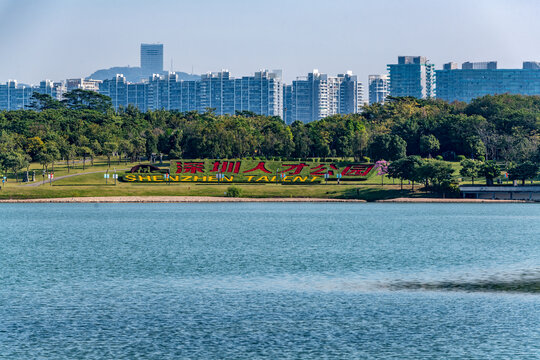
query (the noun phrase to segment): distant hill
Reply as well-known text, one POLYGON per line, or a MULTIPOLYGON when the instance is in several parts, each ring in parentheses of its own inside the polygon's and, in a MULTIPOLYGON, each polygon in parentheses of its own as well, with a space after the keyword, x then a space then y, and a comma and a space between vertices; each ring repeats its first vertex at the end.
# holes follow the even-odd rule
MULTIPOLYGON (((140 82, 144 79, 149 79, 147 78, 153 74, 146 71, 139 67, 114 67, 107 69, 101 69, 96 71, 85 79, 103 80, 110 79, 114 78, 117 74, 123 74, 129 82, 140 82)), ((200 75, 194 75, 183 72, 175 72, 178 76, 179 80, 200 80, 200 75)), ((163 74, 167 74, 167 70, 161 73, 163 74)))

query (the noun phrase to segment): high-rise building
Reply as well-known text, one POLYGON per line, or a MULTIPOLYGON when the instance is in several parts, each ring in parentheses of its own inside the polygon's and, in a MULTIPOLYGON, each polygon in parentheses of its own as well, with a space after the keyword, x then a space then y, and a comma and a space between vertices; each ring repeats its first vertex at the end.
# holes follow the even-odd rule
POLYGON ((114 79, 105 80, 100 86, 100 93, 107 96, 111 97, 113 106, 117 109, 131 105, 138 107, 141 111, 162 109, 166 110, 191 111, 203 112, 210 108, 218 115, 228 114, 233 115, 237 111, 247 110, 257 114, 283 117, 283 107, 281 71, 277 70, 272 71, 262 70, 253 75, 237 79, 232 78, 227 70, 219 72, 203 74, 200 81, 185 81, 179 80, 177 74, 171 73, 161 75, 155 74, 149 77, 146 82, 133 84, 126 81, 125 77, 119 73, 114 79))
POLYGON ((19 85, 16 80, 8 80, 5 85, 0 85, 0 109, 7 110, 17 110, 28 109, 31 104, 31 98, 34 91, 32 87, 24 85, 19 85))
POLYGON ((292 120, 292 85, 285 85, 284 83, 283 88, 283 119, 287 124, 291 124, 294 120, 292 120))
POLYGON ((113 79, 106 80, 101 83, 99 88, 99 92, 104 95, 111 97, 112 106, 116 109, 120 107, 127 108, 129 104, 128 91, 128 84, 125 77, 121 74, 117 74, 113 79))
POLYGON ((140 61, 141 69, 146 72, 150 74, 154 73, 159 74, 163 71, 163 44, 141 44, 140 51, 140 61))
POLYGON ((50 80, 44 80, 40 82, 39 87, 35 88, 34 87, 34 91, 42 94, 47 94, 57 100, 62 100, 64 94, 67 90, 65 84, 62 82, 54 82, 50 80))
POLYGON ((357 81, 357 76, 353 75, 351 71, 348 71, 344 74, 339 74, 335 77, 329 77, 329 115, 359 113, 363 105, 362 101, 363 91, 362 83, 357 81))
POLYGON ((315 70, 306 77, 300 77, 293 81, 291 87, 286 87, 284 93, 286 112, 285 119, 287 123, 291 123, 297 120, 305 123, 317 120, 331 115, 340 114, 358 113, 361 109, 362 103, 362 87, 361 83, 357 81, 357 77, 350 72, 333 77, 318 72, 318 70, 315 70))
POLYGON ((452 68, 445 65, 442 70, 436 70, 437 82, 437 98, 450 102, 455 101, 461 101, 468 102, 475 98, 487 95, 506 93, 528 95, 540 95, 540 64, 533 62, 523 62, 523 69, 497 69, 496 62, 488 62, 484 63, 463 63, 462 69, 452 68))
POLYGON ((429 62, 424 56, 398 56, 398 64, 388 64, 387 67, 389 71, 389 95, 396 97, 405 96, 410 96, 423 99, 434 97, 435 93, 435 80, 434 65, 429 62))
POLYGON ((291 122, 298 120, 307 123, 328 116, 328 75, 319 73, 316 69, 305 77, 299 77, 292 82, 291 111, 291 122))
POLYGON ((384 104, 388 95, 388 82, 389 76, 384 74, 382 75, 369 75, 368 79, 369 95, 369 104, 378 103, 384 104))
POLYGON ((234 92, 235 86, 235 81, 231 78, 228 70, 223 70, 220 72, 211 72, 201 75, 201 78, 199 92, 199 107, 197 110, 200 112, 204 112, 212 108, 217 115, 235 114, 235 96, 234 92))
POLYGON ((147 93, 148 83, 131 83, 127 82, 127 96, 128 102, 127 106, 132 105, 138 109, 142 112, 146 112, 148 110, 147 103, 146 98, 147 100, 147 93))
POLYGON ((98 92, 100 88, 101 81, 100 80, 96 80, 79 78, 74 78, 76 79, 67 79, 66 82, 66 89, 68 92, 73 90, 78 89, 93 91, 98 92))
POLYGON ((254 76, 245 76, 235 80, 235 111, 250 111, 261 115, 276 116, 283 117, 283 91, 282 74, 281 70, 263 70, 255 72, 254 76))

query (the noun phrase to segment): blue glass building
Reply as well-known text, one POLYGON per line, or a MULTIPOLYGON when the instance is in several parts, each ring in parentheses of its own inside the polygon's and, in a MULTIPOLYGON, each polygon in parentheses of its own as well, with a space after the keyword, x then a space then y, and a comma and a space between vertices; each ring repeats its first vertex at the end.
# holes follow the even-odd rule
POLYGON ((540 67, 538 63, 534 62, 523 62, 523 69, 497 69, 496 62, 484 63, 463 63, 462 69, 458 69, 456 64, 452 63, 445 64, 442 70, 436 70, 437 84, 436 94, 438 98, 450 102, 457 101, 470 102, 472 99, 486 95, 501 94, 505 93, 527 95, 540 95, 540 67))
POLYGON ((389 95, 396 97, 410 96, 422 99, 435 97, 435 78, 434 65, 429 62, 424 56, 398 56, 398 64, 388 64, 387 66, 389 73, 389 95))

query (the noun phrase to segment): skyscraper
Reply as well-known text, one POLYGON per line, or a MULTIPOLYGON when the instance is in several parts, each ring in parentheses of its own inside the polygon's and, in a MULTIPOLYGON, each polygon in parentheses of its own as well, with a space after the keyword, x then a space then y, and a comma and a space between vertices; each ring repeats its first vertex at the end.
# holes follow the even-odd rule
POLYGON ((493 62, 473 63, 466 62, 462 64, 462 69, 458 69, 457 66, 444 65, 442 70, 436 70, 437 82, 437 98, 450 102, 455 101, 461 101, 468 102, 475 98, 488 95, 507 93, 526 95, 540 95, 540 67, 538 63, 534 62, 523 62, 523 69, 497 69, 497 62, 493 62))
POLYGON ((86 79, 80 78, 75 78, 73 79, 67 79, 66 82, 66 87, 68 92, 76 89, 80 89, 85 90, 94 91, 98 92, 100 87, 101 81, 101 80, 86 79))
POLYGON ((235 108, 234 79, 230 77, 230 74, 228 70, 223 70, 220 72, 211 72, 201 75, 201 78, 199 92, 199 107, 197 110, 200 112, 204 112, 208 109, 213 109, 217 115, 231 114, 235 114, 235 108))
POLYGON ((283 118, 283 91, 282 74, 281 70, 260 70, 259 72, 255 72, 254 76, 245 76, 235 80, 235 110, 240 111, 250 111, 258 114, 272 116, 278 116, 283 118))
POLYGON ((44 80, 40 82, 39 88, 35 86, 34 91, 42 94, 46 94, 52 97, 57 100, 62 100, 64 94, 67 90, 65 84, 61 82, 54 82, 50 80, 44 80))
POLYGON ((125 77, 121 74, 116 74, 115 78, 103 81, 99 86, 99 92, 104 95, 111 97, 112 106, 117 109, 121 106, 125 108, 129 105, 128 92, 128 84, 125 77))
POLYGON ((329 116, 337 114, 343 114, 358 113, 362 105, 362 85, 350 71, 344 74, 339 74, 335 77, 330 77, 326 74, 319 73, 317 69, 305 77, 300 77, 293 81, 290 87, 286 86, 284 91, 285 105, 285 122, 291 123, 297 120, 307 123, 329 116))
POLYGON ((403 96, 410 96, 424 99, 434 97, 435 93, 435 82, 434 65, 429 62, 424 56, 398 56, 398 64, 388 64, 387 67, 389 71, 389 94, 396 97, 403 96))
POLYGON ((343 74, 339 74, 335 77, 328 77, 328 84, 329 88, 328 93, 328 101, 329 107, 327 116, 338 114, 344 114, 359 113, 363 104, 362 103, 363 90, 361 82, 358 83, 357 76, 352 74, 352 71, 348 71, 343 74))
POLYGON ((290 124, 293 122, 292 111, 292 85, 288 85, 284 84, 283 87, 283 119, 285 123, 290 124))
POLYGON ((161 73, 163 70, 163 44, 141 44, 140 53, 140 57, 141 69, 149 74, 157 73, 161 73))
POLYGON ((368 79, 369 95, 369 104, 378 103, 384 104, 388 95, 388 75, 369 75, 368 79))
POLYGON ((176 73, 160 74, 154 74, 142 83, 129 83, 123 75, 119 74, 114 78, 103 81, 99 90, 101 94, 111 97, 114 109, 134 105, 142 111, 165 109, 163 110, 194 111, 204 112, 211 107, 217 115, 234 115, 236 111, 251 111, 257 114, 283 117, 283 86, 281 78, 281 70, 268 71, 263 69, 252 76, 246 76, 238 79, 232 78, 226 69, 220 72, 208 73, 201 76, 201 81, 182 81, 176 73))
POLYGON ((316 69, 305 77, 299 77, 292 82, 291 109, 291 122, 298 120, 307 123, 328 116, 328 75, 319 73, 316 69))
POLYGON ((34 91, 33 87, 18 84, 16 80, 8 80, 5 85, 0 85, 0 109, 9 110, 20 110, 29 108, 31 104, 31 97, 34 91))

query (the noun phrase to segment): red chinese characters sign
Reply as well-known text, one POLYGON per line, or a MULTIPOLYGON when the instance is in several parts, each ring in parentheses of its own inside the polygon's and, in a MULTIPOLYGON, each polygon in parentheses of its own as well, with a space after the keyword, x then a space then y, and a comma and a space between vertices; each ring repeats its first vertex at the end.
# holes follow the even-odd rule
MULTIPOLYGON (((371 176, 374 165, 348 162, 289 161, 233 159, 207 159, 203 160, 177 160, 171 162, 169 182, 183 181, 208 182, 240 182, 285 183, 289 182, 300 183, 317 183, 327 180, 348 180, 359 181, 364 180, 371 176)), ((146 181, 151 182, 160 181, 160 176, 154 181, 153 177, 134 175, 124 181, 146 181)))

